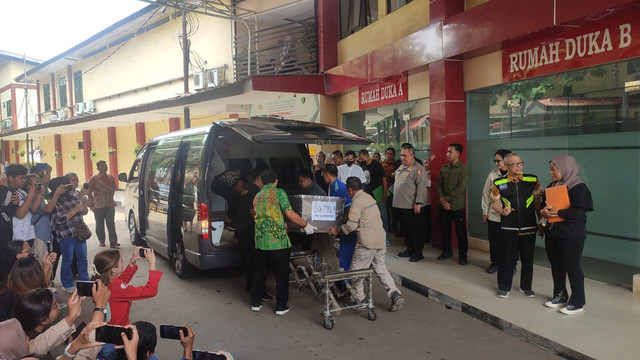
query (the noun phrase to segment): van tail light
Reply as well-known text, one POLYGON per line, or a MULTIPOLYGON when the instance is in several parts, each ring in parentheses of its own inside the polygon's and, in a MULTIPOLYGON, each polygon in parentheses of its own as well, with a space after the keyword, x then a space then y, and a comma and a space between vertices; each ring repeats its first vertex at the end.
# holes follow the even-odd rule
POLYGON ((201 239, 210 239, 210 234, 209 229, 210 231, 209 214, 208 207, 202 202, 198 202, 198 208, 197 217, 199 229, 198 232, 198 237, 201 239))

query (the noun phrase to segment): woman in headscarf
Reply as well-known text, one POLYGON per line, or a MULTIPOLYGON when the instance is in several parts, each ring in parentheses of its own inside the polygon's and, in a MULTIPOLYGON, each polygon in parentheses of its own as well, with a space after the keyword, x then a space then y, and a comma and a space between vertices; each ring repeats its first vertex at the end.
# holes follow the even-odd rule
POLYGON ((559 312, 566 314, 573 314, 582 312, 585 304, 584 275, 580 266, 580 261, 586 237, 586 212, 593 211, 593 204, 591 194, 587 186, 578 175, 578 166, 574 158, 568 155, 562 155, 552 158, 549 164, 552 182, 547 188, 558 186, 567 186, 570 207, 566 209, 555 209, 546 203, 546 198, 543 198, 543 208, 540 214, 548 219, 559 217, 565 221, 548 223, 545 233, 545 247, 551 266, 553 281, 553 298, 543 304, 551 308, 558 308, 567 303, 559 312), (568 274, 571 290, 571 296, 569 297, 566 286, 566 278, 568 274))
POLYGON ((71 266, 74 254, 77 258, 78 266, 79 279, 85 281, 89 280, 87 264, 87 249, 85 241, 78 241, 75 231, 75 225, 83 223, 82 216, 87 214, 87 208, 82 204, 80 199, 76 198, 73 194, 73 189, 69 178, 65 176, 53 178, 49 183, 49 188, 52 194, 59 194, 55 203, 55 207, 51 214, 51 220, 52 228, 62 253, 61 281, 63 290, 70 293, 75 292, 75 286, 71 266))

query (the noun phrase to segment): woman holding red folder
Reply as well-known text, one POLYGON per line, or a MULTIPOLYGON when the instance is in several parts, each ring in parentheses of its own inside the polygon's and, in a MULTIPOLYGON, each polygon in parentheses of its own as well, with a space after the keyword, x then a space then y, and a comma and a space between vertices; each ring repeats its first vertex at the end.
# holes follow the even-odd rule
POLYGON ((574 158, 568 155, 559 155, 550 160, 550 174, 553 182, 547 187, 566 186, 570 204, 568 208, 563 209, 553 208, 547 201, 546 197, 543 198, 541 214, 548 219, 561 218, 561 221, 547 223, 545 246, 551 266, 553 281, 553 299, 544 303, 547 307, 556 308, 566 305, 559 310, 564 314, 573 314, 582 312, 585 304, 584 275, 580 266, 580 261, 586 237, 586 212, 593 211, 593 204, 590 191, 578 175, 578 166, 574 158), (568 274, 572 292, 569 298, 566 286, 566 278, 568 274))

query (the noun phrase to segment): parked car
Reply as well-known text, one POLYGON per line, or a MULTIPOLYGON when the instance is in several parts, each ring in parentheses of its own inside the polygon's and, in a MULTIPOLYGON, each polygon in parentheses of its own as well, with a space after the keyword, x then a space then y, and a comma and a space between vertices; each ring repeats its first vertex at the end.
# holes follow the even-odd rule
POLYGON ((229 203, 225 198, 212 190, 211 183, 216 176, 225 172, 254 168, 257 164, 264 163, 279 174, 279 187, 291 192, 297 188, 297 174, 303 168, 312 167, 307 144, 351 144, 368 145, 371 141, 349 131, 317 123, 261 117, 241 120, 217 121, 211 125, 178 131, 155 137, 142 147, 129 172, 119 174, 119 180, 126 183, 125 211, 131 240, 135 245, 147 246, 171 260, 176 274, 183 279, 196 268, 201 270, 236 266, 243 262, 237 241, 233 236, 233 231, 225 225, 229 203))

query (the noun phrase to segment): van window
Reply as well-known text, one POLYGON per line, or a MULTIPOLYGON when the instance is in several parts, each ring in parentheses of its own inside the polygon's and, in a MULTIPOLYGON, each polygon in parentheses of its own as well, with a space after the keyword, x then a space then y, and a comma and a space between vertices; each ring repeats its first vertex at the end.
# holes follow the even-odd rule
POLYGON ((128 182, 130 182, 134 181, 138 179, 139 175, 140 166, 142 158, 139 158, 135 159, 129 174, 128 182))
POLYGON ((188 144, 188 153, 185 166, 184 181, 184 186, 182 194, 183 222, 183 227, 192 231, 194 217, 196 213, 198 197, 198 184, 200 180, 200 168, 202 152, 206 138, 206 134, 184 137, 182 144, 188 144))
POLYGON ((171 180, 171 175, 181 138, 172 138, 160 142, 152 155, 153 157, 146 177, 148 194, 153 199, 160 202, 165 206, 168 202, 168 192, 170 188, 171 180))

